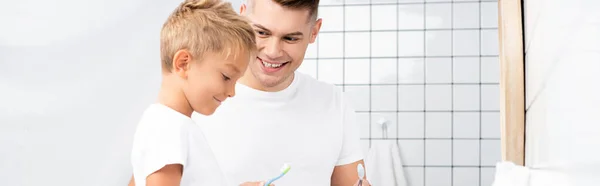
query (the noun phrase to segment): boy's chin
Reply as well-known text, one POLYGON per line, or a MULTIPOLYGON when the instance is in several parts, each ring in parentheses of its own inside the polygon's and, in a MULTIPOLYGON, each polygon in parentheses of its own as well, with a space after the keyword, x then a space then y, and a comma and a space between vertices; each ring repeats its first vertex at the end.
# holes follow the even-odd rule
POLYGON ((218 107, 214 107, 208 108, 210 106, 205 107, 207 108, 200 109, 196 111, 198 113, 206 116, 210 116, 210 115, 214 114, 217 108, 218 107))

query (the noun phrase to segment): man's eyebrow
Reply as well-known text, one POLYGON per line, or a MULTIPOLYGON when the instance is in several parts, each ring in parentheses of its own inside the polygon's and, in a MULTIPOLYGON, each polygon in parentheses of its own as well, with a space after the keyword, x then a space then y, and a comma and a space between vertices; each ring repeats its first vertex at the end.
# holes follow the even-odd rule
MULTIPOLYGON (((271 32, 270 30, 259 24, 254 24, 252 25, 258 28, 267 32, 271 32)), ((285 35, 287 36, 303 36, 303 33, 299 31, 295 32, 291 33, 285 35)))
POLYGON ((301 32, 296 32, 288 34, 285 36, 303 36, 303 33, 301 32))

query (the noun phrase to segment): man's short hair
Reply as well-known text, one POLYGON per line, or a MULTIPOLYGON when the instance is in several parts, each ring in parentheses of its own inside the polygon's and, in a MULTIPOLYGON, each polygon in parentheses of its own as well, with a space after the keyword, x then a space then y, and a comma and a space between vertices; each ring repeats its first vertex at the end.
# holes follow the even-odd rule
MULTIPOLYGON (((316 19, 318 15, 318 9, 320 1, 318 0, 270 0, 276 3, 285 8, 291 9, 294 10, 308 10, 310 19, 312 21, 316 20, 316 19)), ((249 4, 253 4, 253 2, 251 1, 255 1, 257 0, 248 0, 246 1, 251 3, 249 4)))

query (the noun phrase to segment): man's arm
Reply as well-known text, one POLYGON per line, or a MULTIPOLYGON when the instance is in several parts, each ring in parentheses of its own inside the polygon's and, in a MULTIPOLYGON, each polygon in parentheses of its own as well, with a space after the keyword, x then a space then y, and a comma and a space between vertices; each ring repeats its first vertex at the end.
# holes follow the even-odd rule
POLYGON ((356 121, 356 112, 352 107, 347 97, 342 92, 342 103, 341 108, 343 108, 342 121, 343 138, 342 147, 338 161, 331 177, 331 186, 351 186, 356 184, 359 181, 357 169, 358 164, 364 164, 363 159, 363 152, 360 143, 360 134, 359 125, 356 121))
MULTIPOLYGON (((331 179, 331 186, 349 186, 356 185, 354 184, 358 181, 358 177, 357 168, 358 164, 364 164, 363 160, 361 160, 356 162, 344 165, 336 166, 334 169, 331 179)), ((365 174, 365 178, 366 180, 366 176, 365 174)))

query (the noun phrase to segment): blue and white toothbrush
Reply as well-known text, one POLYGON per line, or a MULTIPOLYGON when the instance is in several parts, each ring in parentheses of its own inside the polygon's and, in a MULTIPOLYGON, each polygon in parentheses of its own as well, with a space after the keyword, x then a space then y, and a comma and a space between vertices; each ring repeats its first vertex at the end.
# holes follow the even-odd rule
POLYGON ((287 164, 284 164, 280 170, 280 175, 270 180, 265 183, 265 186, 270 186, 271 183, 279 179, 283 176, 289 171, 291 167, 287 164))
POLYGON ((358 164, 357 167, 357 169, 359 180, 358 186, 362 186, 362 181, 364 178, 365 174, 365 170, 362 164, 358 164))

